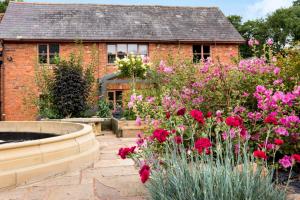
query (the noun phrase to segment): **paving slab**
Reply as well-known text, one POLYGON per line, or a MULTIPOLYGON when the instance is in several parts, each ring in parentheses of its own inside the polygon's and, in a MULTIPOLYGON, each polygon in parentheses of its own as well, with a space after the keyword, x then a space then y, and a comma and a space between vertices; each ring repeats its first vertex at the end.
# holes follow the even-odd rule
POLYGON ((145 200, 145 190, 144 185, 139 181, 138 171, 135 167, 133 161, 129 159, 124 160, 119 158, 117 155, 119 147, 129 147, 135 145, 135 138, 130 138, 122 139, 118 138, 111 132, 107 132, 102 136, 98 136, 97 139, 100 144, 100 153, 99 160, 89 167, 84 169, 70 172, 48 178, 44 180, 12 189, 0 191, 0 200, 81 200, 145 200))

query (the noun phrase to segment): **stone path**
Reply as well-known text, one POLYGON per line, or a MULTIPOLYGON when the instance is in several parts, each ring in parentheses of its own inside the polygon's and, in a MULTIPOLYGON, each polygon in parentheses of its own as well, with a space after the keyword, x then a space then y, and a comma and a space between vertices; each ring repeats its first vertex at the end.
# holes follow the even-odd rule
POLYGON ((136 139, 128 138, 117 138, 110 132, 105 132, 104 136, 98 136, 97 138, 100 143, 100 159, 91 166, 85 169, 64 174, 49 178, 45 180, 28 185, 21 186, 14 189, 3 191, 0 192, 0 200, 144 200, 145 189, 142 183, 140 182, 137 169, 134 168, 132 160, 122 160, 116 155, 119 148, 126 146, 132 146, 136 139))

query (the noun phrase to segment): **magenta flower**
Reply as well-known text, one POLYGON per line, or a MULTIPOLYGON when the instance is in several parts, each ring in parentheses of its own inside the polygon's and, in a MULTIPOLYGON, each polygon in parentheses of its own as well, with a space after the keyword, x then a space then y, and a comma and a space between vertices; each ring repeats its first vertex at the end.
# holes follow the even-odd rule
POLYGON ((273 82, 273 85, 279 85, 283 83, 283 80, 281 78, 276 80, 273 82))
POLYGON ((286 127, 291 128, 289 127, 297 126, 300 122, 300 120, 298 116, 292 115, 293 116, 288 116, 280 119, 280 123, 286 127))
POLYGON ((279 160, 279 163, 283 166, 281 167, 287 168, 292 166, 292 161, 291 156, 289 156, 285 155, 282 159, 279 160))
POLYGON ((280 68, 276 67, 273 71, 276 76, 280 73, 280 68))
POLYGON ((270 46, 272 46, 274 42, 273 39, 269 38, 268 40, 267 38, 266 44, 270 46))
POLYGON ((142 119, 139 117, 137 117, 135 122, 137 126, 141 126, 142 122, 142 119))
POLYGON ((279 127, 275 129, 275 131, 278 135, 287 136, 289 135, 288 131, 283 127, 279 127))

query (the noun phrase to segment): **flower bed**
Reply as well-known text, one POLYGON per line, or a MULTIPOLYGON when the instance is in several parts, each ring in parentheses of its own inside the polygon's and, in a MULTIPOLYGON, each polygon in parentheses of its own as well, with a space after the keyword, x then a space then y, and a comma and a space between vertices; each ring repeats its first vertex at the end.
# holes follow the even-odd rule
MULTIPOLYGON (((134 92, 127 106, 137 115, 136 123, 143 123, 148 126, 143 133, 138 135, 137 146, 130 148, 120 148, 119 154, 122 158, 131 157, 140 167, 141 182, 145 183, 151 178, 147 185, 152 199, 160 199, 165 198, 180 199, 187 196, 191 199, 285 199, 285 191, 281 192, 277 187, 279 183, 277 177, 279 171, 299 172, 300 153, 299 131, 300 95, 299 72, 290 76, 286 76, 298 65, 277 66, 277 58, 272 55, 272 44, 269 43, 263 47, 267 51, 263 57, 244 60, 233 58, 235 65, 224 65, 218 62, 214 63, 209 60, 199 64, 180 63, 172 62, 172 65, 162 62, 158 65, 151 66, 152 90, 134 92), (261 194, 260 189, 267 192, 261 194)), ((292 62, 280 62, 287 64, 292 62)), ((297 58, 287 58, 292 60, 297 58)))

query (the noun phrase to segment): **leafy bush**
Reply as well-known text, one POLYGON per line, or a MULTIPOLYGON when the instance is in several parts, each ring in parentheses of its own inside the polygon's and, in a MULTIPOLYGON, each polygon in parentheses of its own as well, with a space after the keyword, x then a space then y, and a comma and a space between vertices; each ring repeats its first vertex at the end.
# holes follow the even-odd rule
POLYGON ((81 59, 73 54, 71 54, 70 59, 66 60, 61 59, 57 62, 56 66, 53 70, 54 78, 53 84, 51 88, 51 93, 53 97, 53 103, 58 113, 63 117, 77 117, 81 116, 83 112, 87 109, 87 99, 90 93, 91 86, 93 77, 88 67, 85 71, 82 66, 81 59))
POLYGON ((111 117, 111 111, 109 105, 107 101, 104 100, 106 99, 100 98, 98 102, 98 109, 97 116, 101 117, 102 118, 106 118, 111 117))

